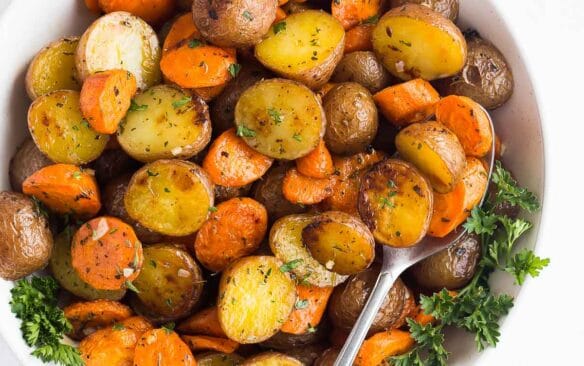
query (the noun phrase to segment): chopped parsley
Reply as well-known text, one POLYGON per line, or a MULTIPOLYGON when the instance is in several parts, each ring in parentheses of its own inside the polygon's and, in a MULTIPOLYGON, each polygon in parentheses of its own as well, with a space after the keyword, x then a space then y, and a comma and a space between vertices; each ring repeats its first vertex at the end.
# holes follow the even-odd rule
POLYGON ((228 71, 230 75, 234 78, 237 76, 240 71, 242 67, 240 64, 234 63, 236 64, 230 64, 228 68, 228 71))
POLYGON ((270 117, 274 122, 277 125, 281 124, 283 121, 283 117, 280 112, 276 109, 272 107, 269 107, 267 111, 270 117))
POLYGON ((293 260, 288 262, 284 264, 279 268, 281 272, 289 272, 294 269, 298 267, 303 261, 303 259, 295 259, 293 260))
POLYGON ((238 125, 236 131, 236 135, 242 137, 254 137, 256 136, 256 132, 252 129, 249 128, 242 124, 243 125, 238 125))
POLYGON ((176 101, 173 101, 172 104, 173 108, 177 109, 178 108, 182 107, 187 104, 192 100, 192 97, 188 96, 186 96, 176 101))
POLYGON ((148 109, 148 105, 138 105, 132 98, 131 103, 129 110, 130 111, 143 111, 148 109))
POLYGON ((195 48, 199 47, 203 45, 203 42, 197 39, 193 39, 188 42, 188 47, 191 48, 195 48))
POLYGON ((287 30, 286 29, 286 23, 285 21, 281 21, 277 23, 273 26, 273 28, 274 34, 278 34, 279 32, 287 30))

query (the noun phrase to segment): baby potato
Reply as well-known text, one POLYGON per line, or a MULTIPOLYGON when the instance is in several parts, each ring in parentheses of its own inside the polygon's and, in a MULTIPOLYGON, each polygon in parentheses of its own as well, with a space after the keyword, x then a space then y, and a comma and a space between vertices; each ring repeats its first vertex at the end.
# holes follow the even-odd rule
POLYGON ((335 69, 334 73, 331 80, 334 82, 355 82, 365 87, 372 93, 378 92, 390 83, 391 75, 385 69, 372 51, 357 51, 345 54, 335 69))
POLYGON ((267 34, 263 41, 258 44, 255 49, 255 56, 265 67, 284 77, 301 82, 313 89, 317 89, 325 84, 330 78, 336 66, 343 56, 345 33, 342 25, 336 19, 326 12, 317 10, 307 10, 302 12, 289 15, 286 19, 274 25, 267 34))
POLYGON ((375 258, 375 239, 365 224, 355 217, 340 211, 330 211, 321 214, 314 218, 311 223, 302 230, 302 240, 316 260, 330 270, 343 275, 347 275, 360 272, 369 266, 375 258))
POLYGON ((434 121, 411 124, 398 133, 395 141, 397 150, 402 158, 412 163, 428 178, 434 190, 440 193, 446 193, 452 191, 462 177, 466 164, 466 160, 464 150, 455 134, 439 123, 434 121))
POLYGON ((395 247, 408 247, 417 244, 425 235, 429 226, 433 209, 433 193, 429 183, 418 171, 415 167, 404 161, 393 159, 389 159, 378 163, 363 177, 359 194, 358 207, 361 218, 370 229, 378 243, 395 247))
POLYGON ((264 341, 277 333, 287 319, 293 308, 296 301, 296 287, 288 272, 283 269, 283 262, 272 256, 250 256, 237 260, 223 272, 219 285, 218 314, 220 324, 228 338, 242 344, 257 343, 264 341))
POLYGON ((170 159, 174 158, 187 159, 192 157, 204 149, 211 139, 211 124, 207 104, 197 95, 192 95, 177 87, 166 85, 157 85, 134 97, 135 107, 128 112, 117 133, 118 141, 123 149, 134 159, 144 162, 150 162, 161 159, 170 159))
POLYGON ((453 22, 457 20, 459 9, 459 0, 390 0, 390 4, 391 8, 402 6, 409 3, 419 4, 427 7, 439 13, 453 22))
POLYGON ((29 66, 25 78, 25 84, 27 93, 32 100, 40 96, 56 90, 66 89, 79 91, 82 88, 76 76, 75 57, 75 52, 79 41, 79 37, 73 37, 69 38, 63 38, 52 43, 45 47, 34 57, 29 66))
POLYGON ((28 127, 34 141, 39 149, 54 162, 79 165, 88 163, 98 158, 104 150, 109 140, 109 136, 95 132, 81 114, 79 103, 79 92, 70 90, 58 90, 42 96, 34 100, 28 111, 28 127))
POLYGON ((456 74, 463 68, 466 59, 467 47, 464 37, 458 28, 447 18, 425 6, 414 4, 407 4, 391 10, 381 17, 374 29, 372 35, 372 40, 374 51, 391 74, 403 80, 422 78, 426 80, 432 80, 442 78, 456 74))
POLYGON ((143 167, 134 174, 127 189, 124 200, 124 204, 129 216, 145 227, 163 234, 173 236, 185 236, 196 232, 207 218, 210 208, 214 203, 213 185, 204 170, 194 163, 178 160, 158 160, 143 167))
POLYGON ((271 351, 273 352, 267 352, 256 355, 248 359, 242 363, 242 366, 302 366, 303 363, 292 357, 281 353, 271 351))
POLYGON ((9 177, 12 190, 18 192, 22 192, 22 184, 27 178, 40 169, 52 164, 54 163, 42 153, 31 138, 27 138, 18 148, 16 152, 10 161, 9 172, 9 177))
POLYGON ((302 213, 307 210, 302 206, 288 201, 283 195, 282 189, 283 181, 287 171, 292 166, 292 162, 273 166, 261 179, 256 182, 253 191, 253 198, 264 205, 268 213, 268 219, 272 222, 282 217, 289 215, 302 213))
POLYGON ((199 354, 195 356, 197 362, 197 366, 235 366, 240 364, 244 361, 242 357, 234 353, 229 354, 223 353, 213 352, 211 353, 207 353, 199 354))

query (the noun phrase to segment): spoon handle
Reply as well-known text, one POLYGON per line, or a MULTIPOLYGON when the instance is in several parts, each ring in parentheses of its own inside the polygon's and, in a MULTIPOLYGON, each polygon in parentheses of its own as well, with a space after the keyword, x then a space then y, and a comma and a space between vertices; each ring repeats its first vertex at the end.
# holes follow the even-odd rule
POLYGON ((389 271, 383 272, 379 275, 376 283, 363 309, 336 360, 333 366, 351 366, 369 330, 371 325, 387 294, 398 276, 389 271))

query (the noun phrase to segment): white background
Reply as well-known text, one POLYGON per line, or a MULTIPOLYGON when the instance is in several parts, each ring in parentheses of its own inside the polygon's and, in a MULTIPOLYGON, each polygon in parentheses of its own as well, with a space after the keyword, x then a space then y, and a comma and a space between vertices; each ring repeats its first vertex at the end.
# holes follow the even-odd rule
MULTIPOLYGON (((511 321, 504 322, 501 341, 497 348, 486 350, 478 365, 511 365, 515 366, 548 365, 584 365, 584 358, 580 352, 584 346, 584 294, 584 238, 584 198, 579 189, 584 186, 584 156, 580 149, 584 148, 584 114, 580 109, 584 104, 584 0, 496 0, 526 57, 526 62, 536 88, 544 126, 546 153, 546 184, 544 217, 536 253, 544 257, 551 257, 551 264, 537 280, 528 280, 518 297, 511 321)), ((0 338, 0 365, 19 365, 5 344, 0 338)), ((0 13, 4 1, 0 0, 0 13)), ((2 53, 10 50, 0 50, 0 61, 2 53)))

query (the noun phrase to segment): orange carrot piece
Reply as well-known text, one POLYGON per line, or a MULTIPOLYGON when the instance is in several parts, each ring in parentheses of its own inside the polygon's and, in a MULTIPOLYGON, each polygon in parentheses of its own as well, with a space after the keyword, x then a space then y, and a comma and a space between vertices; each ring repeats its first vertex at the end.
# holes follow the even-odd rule
POLYGON ((239 343, 232 340, 226 338, 222 338, 199 335, 187 335, 182 337, 183 341, 188 345, 193 352, 198 352, 206 350, 210 350, 225 353, 232 353, 238 349, 239 343))
POLYGON ((254 150, 245 143, 245 141, 236 135, 234 127, 224 132, 219 136, 215 140, 211 145, 208 152, 203 161, 203 168, 209 175, 214 184, 230 187, 238 187, 246 185, 262 177, 273 163, 272 159, 254 150))
POLYGON ((369 338, 363 343, 355 360, 354 365, 357 366, 376 366, 381 364, 386 358, 402 354, 410 350, 414 346, 414 341, 408 332, 395 329, 378 333, 369 338))
POLYGON ((452 95, 441 99, 436 105, 435 113, 437 121, 443 124, 457 136, 467 156, 481 157, 486 155, 491 148, 493 140, 493 136, 487 113, 478 103, 467 97, 452 95))
POLYGON ((124 11, 129 12, 143 19, 147 22, 155 24, 159 24, 170 17, 174 10, 175 4, 175 0, 98 0, 99 5, 104 12, 109 13, 119 11, 124 11))
POLYGON ((198 231, 194 245, 197 259, 208 269, 218 272, 223 270, 234 261, 244 256, 249 255, 258 249, 267 231, 268 214, 264 206, 253 199, 245 197, 236 197, 218 204, 215 212, 211 213, 208 219, 198 231))
POLYGON ((280 7, 286 4, 286 2, 287 4, 289 0, 278 0, 278 6, 280 7))
POLYGON ((331 10, 332 16, 339 20, 345 29, 345 30, 349 29, 378 15, 381 10, 381 0, 342 0, 340 1, 332 1, 331 10))
POLYGON ((218 317, 217 307, 215 306, 200 311, 179 323, 176 329, 179 333, 194 334, 199 334, 223 338, 226 337, 225 333, 221 327, 218 317))
POLYGON ((433 114, 435 109, 435 105, 439 100, 439 95, 429 82, 422 79, 414 79, 409 81, 388 87, 375 94, 373 98, 383 115, 391 122, 398 127, 422 121, 433 114))
POLYGON ((466 187, 462 179, 451 192, 443 193, 434 192, 433 213, 428 232, 429 235, 435 237, 444 237, 452 231, 459 225, 461 217, 465 215, 465 203, 466 187))
POLYGON ((276 10, 276 17, 274 21, 274 24, 280 21, 281 21, 287 17, 287 15, 285 11, 280 7, 279 6, 276 10))
POLYGON ((308 285, 297 285, 297 302, 292 312, 280 330, 283 332, 293 334, 306 334, 311 326, 315 326, 319 324, 326 309, 327 304, 334 287, 320 287, 308 285))
POLYGON ((112 325, 117 322, 122 321, 132 316, 132 312, 129 307, 119 302, 110 300, 100 299, 98 300, 83 302, 78 302, 70 305, 64 308, 64 314, 67 319, 72 325, 72 330, 69 335, 73 339, 79 340, 99 329, 112 325))
POLYGON ((192 89, 192 91, 201 97, 205 102, 209 102, 222 93, 226 86, 226 84, 216 85, 218 86, 198 88, 192 89))
POLYGON ((123 320, 120 324, 124 327, 135 331, 139 333, 140 335, 149 330, 154 329, 152 323, 145 318, 141 316, 133 316, 123 320))
POLYGON ((85 170, 74 165, 68 164, 53 164, 45 167, 32 174, 23 183, 22 188, 24 193, 35 197, 56 213, 63 214, 73 213, 81 217, 91 217, 97 214, 101 207, 99 189, 95 178, 90 170, 85 170))
POLYGON ((80 94, 80 107, 82 114, 94 130, 100 133, 107 134, 112 134, 116 132, 119 124, 126 114, 130 106, 132 98, 137 90, 136 78, 129 72, 125 70, 116 69, 90 75, 84 82, 80 94))
POLYGON ((296 168, 292 168, 287 171, 282 183, 282 193, 287 200, 292 203, 310 205, 318 203, 322 201, 333 193, 332 188, 334 181, 333 177, 321 179, 312 178, 299 173, 296 168))
POLYGON ((121 289, 138 276, 143 262, 143 255, 142 246, 131 226, 116 218, 106 216, 93 219, 81 226, 74 235, 71 248, 72 266, 83 281, 97 289, 106 290, 117 290, 121 289))
POLYGON ((193 355, 187 344, 173 331, 166 329, 155 329, 144 333, 136 345, 133 366, 158 366, 162 365, 183 366, 196 366, 197 364, 193 355))
POLYGON ((419 324, 422 325, 432 324, 436 322, 436 318, 433 316, 425 313, 419 304, 416 308, 416 312, 412 319, 419 324))
POLYGON ((79 350, 86 366, 121 365, 132 365, 135 353, 135 347, 140 337, 140 333, 134 330, 126 328, 122 329, 110 327, 96 331, 81 341, 79 345, 79 350))
POLYGON ((505 146, 497 134, 495 134, 495 158, 496 160, 500 160, 502 157, 505 151, 505 146))
POLYGON ((354 27, 348 30, 345 35, 345 45, 344 52, 345 54, 357 51, 372 51, 373 47, 371 38, 374 26, 370 25, 361 24, 354 27))
POLYGON ((84 0, 84 2, 86 6, 92 13, 99 14, 101 13, 101 9, 99 5, 98 0, 84 0))
MULTIPOLYGON (((179 45, 182 41, 187 40, 198 40, 201 36, 200 32, 199 32, 194 23, 192 13, 188 12, 178 17, 173 23, 164 41, 163 46, 162 52, 165 53, 171 49, 179 45)), ((203 43, 202 39, 199 41, 203 43)))
POLYGON ((328 178, 334 171, 332 157, 323 140, 321 140, 318 146, 311 152, 307 155, 296 160, 296 166, 299 173, 312 178, 328 178))

